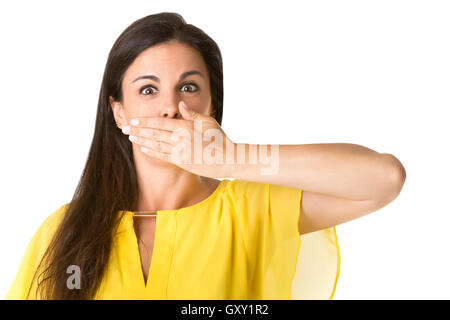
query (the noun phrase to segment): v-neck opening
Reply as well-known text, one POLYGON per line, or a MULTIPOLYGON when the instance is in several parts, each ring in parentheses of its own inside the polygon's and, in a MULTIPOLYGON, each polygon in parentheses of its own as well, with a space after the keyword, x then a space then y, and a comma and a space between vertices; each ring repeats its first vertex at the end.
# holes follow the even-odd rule
MULTIPOLYGON (((148 266, 148 269, 144 271, 142 262, 140 246, 139 245, 139 239, 136 232, 134 225, 134 217, 133 220, 133 230, 135 235, 139 259, 139 263, 142 277, 142 281, 144 284, 144 288, 147 288, 147 286, 149 278, 151 266, 153 260, 156 238, 157 221, 157 217, 156 215, 154 216, 155 220, 155 227, 153 237, 153 245, 151 249, 150 260, 150 262, 148 266), (144 273, 146 272, 147 275, 146 279, 144 273)), ((145 242, 144 245, 145 247, 145 242)))
POLYGON ((176 215, 171 212, 164 211, 155 217, 155 227, 153 245, 150 261, 147 272, 147 279, 145 279, 140 250, 138 237, 134 228, 134 219, 131 217, 133 225, 132 228, 134 245, 133 253, 134 269, 138 271, 141 285, 141 287, 148 295, 155 296, 166 296, 166 292, 169 268, 171 264, 173 248, 175 240, 176 226, 176 215), (161 228, 161 224, 164 224, 164 228, 161 228), (162 246, 158 243, 165 244, 162 246))
POLYGON ((177 223, 177 215, 189 213, 207 204, 216 198, 229 180, 228 178, 220 181, 214 191, 206 198, 201 201, 190 206, 177 209, 163 209, 155 211, 155 227, 153 245, 150 261, 147 272, 147 279, 145 279, 140 250, 139 247, 139 240, 134 227, 134 211, 125 210, 130 222, 131 219, 131 229, 133 233, 133 237, 135 248, 133 256, 137 255, 137 259, 133 258, 135 265, 137 261, 141 286, 145 292, 146 296, 150 298, 155 297, 163 297, 167 298, 167 291, 168 283, 172 262, 172 257, 174 249, 177 223))

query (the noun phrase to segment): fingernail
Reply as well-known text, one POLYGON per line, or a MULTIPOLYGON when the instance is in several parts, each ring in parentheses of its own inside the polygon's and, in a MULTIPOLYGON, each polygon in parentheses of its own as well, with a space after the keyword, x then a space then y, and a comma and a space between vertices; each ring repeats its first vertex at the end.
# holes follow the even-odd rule
POLYGON ((122 129, 123 133, 127 133, 131 131, 131 130, 130 126, 124 126, 122 129))
POLYGON ((139 123, 138 119, 133 119, 130 121, 131 125, 138 125, 139 123))

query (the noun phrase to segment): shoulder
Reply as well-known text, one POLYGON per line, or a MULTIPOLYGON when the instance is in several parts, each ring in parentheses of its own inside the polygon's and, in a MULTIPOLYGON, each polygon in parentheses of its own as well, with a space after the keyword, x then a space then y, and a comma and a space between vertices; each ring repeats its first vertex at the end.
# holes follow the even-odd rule
POLYGON ((49 214, 43 221, 34 233, 26 249, 13 282, 7 294, 6 298, 7 300, 14 299, 27 299, 28 292, 33 283, 34 271, 36 271, 38 266, 50 240, 63 217, 68 204, 64 204, 49 214))
POLYGON ((228 182, 226 187, 228 192, 230 192, 236 195, 252 195, 261 194, 261 192, 265 192, 268 191, 269 185, 270 184, 237 179, 235 179, 228 182))
POLYGON ((60 206, 53 211, 45 218, 36 231, 33 237, 35 241, 47 241, 54 233, 61 222, 68 207, 70 203, 67 203, 60 206))
POLYGON ((299 206, 302 194, 302 190, 300 189, 267 183, 256 182, 238 179, 227 182, 225 194, 226 196, 226 200, 232 202, 236 208, 243 210, 250 210, 259 212, 264 211, 292 211, 296 212, 299 210, 299 206))
POLYGON ((297 197, 301 189, 283 186, 274 184, 258 182, 248 181, 246 180, 236 179, 230 181, 227 185, 228 190, 236 195, 255 196, 270 196, 271 198, 278 197, 288 197, 293 196, 297 197))
POLYGON ((64 204, 59 207, 49 214, 43 221, 34 233, 28 246, 25 256, 28 259, 30 259, 29 263, 34 263, 41 258, 55 233, 64 216, 64 214, 69 204, 64 204))
POLYGON ((43 222, 41 226, 43 228, 48 229, 57 226, 61 221, 69 205, 69 203, 67 203, 62 205, 48 215, 43 222))

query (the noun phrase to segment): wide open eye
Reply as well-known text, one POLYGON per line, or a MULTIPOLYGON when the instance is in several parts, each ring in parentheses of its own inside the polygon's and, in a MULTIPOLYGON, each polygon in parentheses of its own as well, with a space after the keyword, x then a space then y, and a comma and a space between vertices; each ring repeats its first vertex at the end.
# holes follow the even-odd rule
POLYGON ((153 86, 149 85, 146 86, 145 86, 140 89, 140 93, 145 95, 149 95, 148 94, 147 92, 151 91, 152 93, 154 88, 155 90, 157 89, 153 86), (151 89, 153 90, 148 90, 151 89))
POLYGON ((183 89, 186 85, 186 88, 192 88, 188 91, 184 90, 181 90, 185 92, 190 92, 192 93, 198 91, 198 88, 196 84, 192 83, 185 83, 182 87, 183 89), (191 89, 194 88, 194 90, 191 89))

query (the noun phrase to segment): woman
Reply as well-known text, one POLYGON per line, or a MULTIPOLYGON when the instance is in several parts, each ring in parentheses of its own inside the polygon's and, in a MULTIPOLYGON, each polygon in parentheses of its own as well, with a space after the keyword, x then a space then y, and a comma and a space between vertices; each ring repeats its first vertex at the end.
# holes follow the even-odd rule
POLYGON ((379 153, 359 145, 345 144, 283 145, 279 146, 252 145, 232 142, 221 129, 223 101, 223 78, 221 53, 215 42, 198 28, 186 23, 180 15, 173 13, 159 13, 137 20, 120 35, 109 54, 100 91, 95 131, 86 166, 72 200, 49 215, 33 236, 6 299, 314 299, 333 298, 339 273, 340 258, 335 226, 377 210, 393 200, 401 191, 406 176, 404 168, 393 155, 379 153), (263 160, 264 147, 271 147, 271 170, 263 160), (208 131, 213 138, 207 143, 202 139, 208 131))

